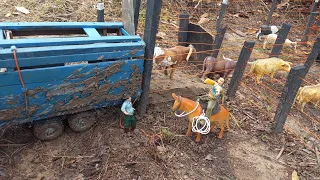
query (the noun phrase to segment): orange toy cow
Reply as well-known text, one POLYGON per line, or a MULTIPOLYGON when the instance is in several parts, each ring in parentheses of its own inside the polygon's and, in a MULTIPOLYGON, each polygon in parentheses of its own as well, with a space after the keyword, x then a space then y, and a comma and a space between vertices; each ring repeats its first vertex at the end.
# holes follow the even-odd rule
POLYGON ((170 79, 174 78, 173 77, 173 72, 175 71, 178 64, 185 60, 188 61, 190 57, 194 54, 194 57, 196 57, 196 50, 193 45, 189 45, 188 47, 181 46, 177 46, 170 48, 169 49, 156 47, 157 51, 159 51, 160 52, 156 52, 154 58, 154 63, 160 66, 165 68, 164 74, 167 75, 168 75, 167 69, 170 67, 171 69, 170 75, 170 79))
MULTIPOLYGON (((191 135, 191 131, 193 118, 198 116, 202 113, 202 109, 201 105, 196 102, 186 98, 179 96, 178 96, 174 93, 172 93, 172 97, 173 97, 175 101, 173 105, 172 110, 173 111, 181 110, 186 112, 188 114, 187 117, 189 122, 187 131, 186 136, 190 136, 191 135)), ((213 132, 213 130, 217 123, 219 124, 220 128, 220 132, 218 138, 222 138, 224 131, 224 121, 226 121, 226 125, 228 129, 229 127, 230 113, 224 106, 220 105, 220 109, 221 108, 220 112, 216 114, 211 116, 210 119, 211 124, 212 124, 210 128, 210 132, 213 132)), ((200 141, 201 134, 197 132, 196 142, 200 141)))

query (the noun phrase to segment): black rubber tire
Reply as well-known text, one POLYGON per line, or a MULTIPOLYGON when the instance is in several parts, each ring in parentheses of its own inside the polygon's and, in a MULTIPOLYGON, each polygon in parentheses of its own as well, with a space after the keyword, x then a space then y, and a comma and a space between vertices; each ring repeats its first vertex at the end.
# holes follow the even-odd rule
POLYGON ((71 115, 68 118, 68 122, 71 129, 77 132, 80 132, 85 131, 91 128, 95 123, 96 118, 94 112, 90 112, 90 111, 88 112, 82 112, 77 114, 71 115))
POLYGON ((33 132, 34 136, 41 140, 46 141, 52 140, 57 138, 61 135, 62 135, 64 131, 64 127, 63 123, 61 119, 54 118, 54 119, 43 120, 38 122, 35 122, 33 125, 33 132))

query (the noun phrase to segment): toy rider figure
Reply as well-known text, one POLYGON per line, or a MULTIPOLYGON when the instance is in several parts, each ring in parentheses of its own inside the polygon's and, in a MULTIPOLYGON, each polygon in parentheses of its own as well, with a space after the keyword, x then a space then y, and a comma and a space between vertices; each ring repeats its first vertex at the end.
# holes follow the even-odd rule
POLYGON ((205 111, 205 116, 208 118, 210 118, 210 116, 215 114, 219 112, 220 111, 220 107, 218 101, 221 94, 223 90, 222 87, 224 80, 223 78, 219 78, 218 82, 216 82, 211 79, 208 78, 203 82, 207 84, 213 85, 211 89, 208 94, 201 96, 198 97, 197 102, 200 102, 198 103, 202 104, 203 110, 205 111), (203 105, 206 101, 207 103, 207 109, 205 109, 206 105, 205 104, 203 105))
POLYGON ((129 132, 130 125, 132 129, 131 128, 132 132, 136 127, 136 119, 133 114, 134 114, 134 110, 135 110, 132 106, 131 98, 132 97, 128 96, 122 105, 121 110, 125 115, 124 118, 124 132, 127 133, 129 132))

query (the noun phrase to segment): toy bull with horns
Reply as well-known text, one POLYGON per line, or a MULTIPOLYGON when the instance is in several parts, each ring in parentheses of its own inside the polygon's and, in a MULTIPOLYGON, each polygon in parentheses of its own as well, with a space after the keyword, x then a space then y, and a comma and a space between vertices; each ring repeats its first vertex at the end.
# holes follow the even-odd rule
POLYGON ((185 60, 188 61, 192 55, 196 52, 196 50, 193 45, 189 45, 188 47, 180 46, 176 46, 168 49, 157 47, 155 47, 153 62, 158 65, 165 68, 164 73, 166 75, 168 75, 167 69, 170 67, 171 69, 170 76, 170 80, 171 78, 172 80, 174 71, 175 71, 178 64, 185 60))

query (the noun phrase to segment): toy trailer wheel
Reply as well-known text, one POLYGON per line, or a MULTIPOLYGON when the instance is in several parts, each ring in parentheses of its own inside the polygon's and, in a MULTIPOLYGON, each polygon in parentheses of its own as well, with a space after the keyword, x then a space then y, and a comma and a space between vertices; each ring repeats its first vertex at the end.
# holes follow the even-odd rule
POLYGON ((62 120, 57 118, 55 118, 53 119, 44 120, 37 122, 35 122, 33 126, 33 132, 34 134, 38 139, 46 141, 55 139, 59 137, 64 131, 64 126, 62 120))
POLYGON ((71 129, 77 132, 85 131, 89 129, 94 125, 95 121, 95 116, 93 112, 80 112, 82 113, 75 114, 68 117, 68 122, 71 129))

